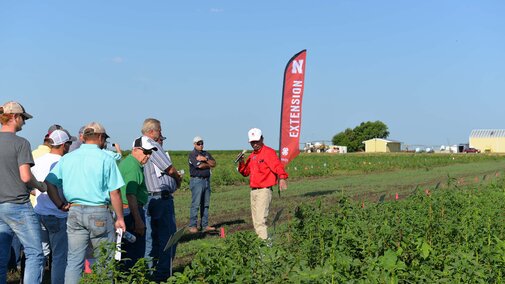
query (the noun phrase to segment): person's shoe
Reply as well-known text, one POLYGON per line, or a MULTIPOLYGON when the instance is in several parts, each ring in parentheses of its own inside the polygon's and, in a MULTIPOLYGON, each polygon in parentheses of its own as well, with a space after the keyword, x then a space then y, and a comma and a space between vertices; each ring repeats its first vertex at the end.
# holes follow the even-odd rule
POLYGON ((198 229, 195 227, 189 227, 189 232, 192 233, 198 233, 198 229))
POLYGON ((264 240, 266 246, 270 248, 273 246, 273 241, 271 237, 268 237, 268 238, 264 240))
POLYGON ((211 226, 207 226, 204 231, 206 232, 215 231, 216 229, 216 228, 211 226))

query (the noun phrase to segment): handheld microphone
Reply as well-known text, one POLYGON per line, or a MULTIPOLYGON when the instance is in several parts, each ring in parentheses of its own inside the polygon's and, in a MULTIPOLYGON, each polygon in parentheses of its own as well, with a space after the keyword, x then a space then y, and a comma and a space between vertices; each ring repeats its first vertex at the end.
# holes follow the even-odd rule
POLYGON ((242 150, 242 152, 238 154, 238 155, 235 160, 234 163, 236 163, 241 159, 245 156, 243 155, 248 151, 246 150, 242 150))

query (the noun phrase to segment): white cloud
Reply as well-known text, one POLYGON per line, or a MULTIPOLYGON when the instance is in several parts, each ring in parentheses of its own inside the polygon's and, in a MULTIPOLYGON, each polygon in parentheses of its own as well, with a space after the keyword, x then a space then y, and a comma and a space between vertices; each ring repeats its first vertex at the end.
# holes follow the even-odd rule
POLYGON ((223 13, 224 11, 224 9, 220 8, 211 8, 210 11, 212 13, 223 13))

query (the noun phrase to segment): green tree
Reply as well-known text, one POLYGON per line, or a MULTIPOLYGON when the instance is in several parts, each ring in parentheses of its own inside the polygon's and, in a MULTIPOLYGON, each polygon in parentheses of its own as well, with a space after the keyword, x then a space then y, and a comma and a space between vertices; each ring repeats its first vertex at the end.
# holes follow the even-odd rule
POLYGON ((332 139, 333 144, 336 145, 347 146, 349 152, 364 151, 364 146, 363 141, 375 138, 387 138, 389 135, 389 133, 387 125, 380 121, 370 122, 372 121, 367 121, 360 124, 353 129, 348 128, 341 132, 335 135, 332 139))

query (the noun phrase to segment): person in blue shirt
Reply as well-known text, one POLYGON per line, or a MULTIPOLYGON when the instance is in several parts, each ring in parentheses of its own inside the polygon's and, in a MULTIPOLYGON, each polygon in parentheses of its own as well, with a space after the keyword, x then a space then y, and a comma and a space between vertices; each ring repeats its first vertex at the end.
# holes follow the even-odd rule
POLYGON ((68 253, 67 266, 65 272, 65 283, 79 283, 84 266, 85 254, 90 241, 97 257, 100 242, 113 242, 115 238, 115 229, 126 230, 123 214, 123 209, 120 188, 125 184, 114 159, 102 150, 106 143, 108 136, 104 127, 100 123, 93 122, 85 126, 83 133, 84 143, 76 150, 62 157, 48 175, 45 181, 48 187, 48 195, 59 209, 68 211, 67 231, 68 235, 68 253), (68 205, 59 197, 57 187, 63 188, 63 193, 68 205), (115 222, 109 209, 112 205, 116 218, 115 222))

